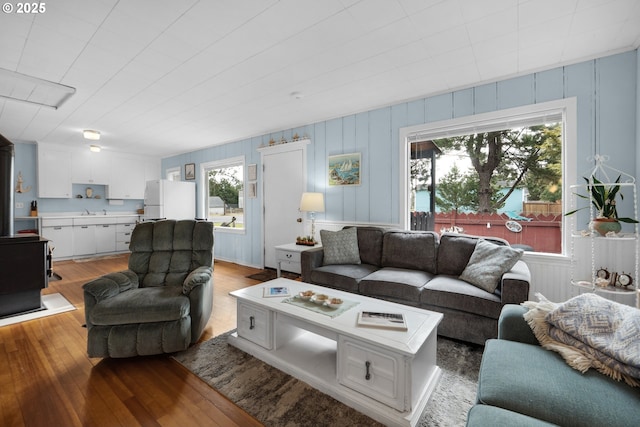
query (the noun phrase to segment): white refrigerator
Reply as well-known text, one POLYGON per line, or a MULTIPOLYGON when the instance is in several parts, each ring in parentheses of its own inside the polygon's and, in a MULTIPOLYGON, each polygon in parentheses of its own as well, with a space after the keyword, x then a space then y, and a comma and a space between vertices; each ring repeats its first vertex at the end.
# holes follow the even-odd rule
POLYGON ((152 180, 146 182, 144 205, 144 220, 173 219, 179 220, 186 219, 194 219, 196 215, 196 187, 194 182, 175 181, 163 180, 152 180))

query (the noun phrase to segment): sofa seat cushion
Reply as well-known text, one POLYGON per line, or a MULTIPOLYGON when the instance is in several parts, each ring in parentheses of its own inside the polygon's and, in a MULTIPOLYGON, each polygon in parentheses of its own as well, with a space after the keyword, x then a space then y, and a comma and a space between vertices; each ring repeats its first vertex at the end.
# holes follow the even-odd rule
POLYGON ((327 265, 314 269, 311 273, 311 282, 336 289, 357 293, 359 288, 359 283, 361 279, 376 271, 378 267, 366 264, 343 264, 341 265, 327 265))
POLYGON ((421 303, 435 306, 444 307, 495 319, 498 319, 502 308, 501 298, 498 295, 489 293, 477 287, 455 277, 443 275, 439 275, 427 283, 422 291, 420 298, 421 303))
POLYGON ((583 374, 569 367, 557 353, 546 350, 539 346, 504 340, 488 340, 483 355, 479 376, 477 399, 479 403, 495 406, 559 425, 568 426, 624 426, 637 425, 640 415, 640 389, 635 389, 622 382, 617 382, 591 369, 583 374))
POLYGON ((115 325, 175 321, 190 315, 190 299, 183 294, 181 286, 166 286, 161 287, 139 288, 123 292, 111 298, 102 301, 95 306, 91 314, 91 322, 95 325, 115 325))
POLYGON ((556 426, 556 424, 549 423, 511 411, 496 407, 487 405, 475 404, 470 410, 468 414, 466 427, 545 427, 556 426))
POLYGON ((426 283, 434 277, 433 274, 424 271, 387 267, 376 271, 360 281, 359 289, 360 293, 367 296, 392 298, 396 300, 408 301, 414 304, 419 302, 422 289, 426 283))

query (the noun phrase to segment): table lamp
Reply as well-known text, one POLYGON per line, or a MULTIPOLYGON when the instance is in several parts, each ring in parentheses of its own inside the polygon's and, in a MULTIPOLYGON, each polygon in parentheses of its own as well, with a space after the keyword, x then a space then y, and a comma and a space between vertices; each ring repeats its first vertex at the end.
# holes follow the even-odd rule
POLYGON ((310 212, 311 224, 311 237, 315 243, 315 212, 324 212, 324 200, 323 193, 311 192, 304 192, 302 196, 300 204, 300 211, 306 212, 310 212))

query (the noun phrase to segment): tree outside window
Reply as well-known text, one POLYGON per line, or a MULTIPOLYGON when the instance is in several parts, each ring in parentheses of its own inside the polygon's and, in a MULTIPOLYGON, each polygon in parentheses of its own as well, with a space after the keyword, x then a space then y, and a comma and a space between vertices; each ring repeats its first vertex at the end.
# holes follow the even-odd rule
MULTIPOLYGON (((435 231, 451 230, 497 236, 507 232, 500 230, 490 230, 492 221, 500 226, 500 219, 526 222, 535 221, 542 215, 547 222, 555 221, 557 241, 561 242, 562 158, 562 124, 558 121, 467 134, 429 140, 441 150, 436 156, 435 189, 430 186, 430 164, 423 159, 412 160, 410 164, 410 200, 413 216, 429 205, 423 201, 435 197, 435 231), (473 218, 484 226, 482 230, 470 223, 465 227, 455 223, 462 213, 464 218, 473 218), (442 227, 443 219, 438 217, 446 217, 451 227, 442 227)), ((530 246, 534 247, 535 238, 531 237, 530 246)), ((525 245, 522 234, 518 240, 525 245)), ((562 251, 558 244, 557 252, 562 251)))
POLYGON ((214 222, 215 227, 230 228, 244 228, 244 167, 243 162, 236 162, 206 169, 208 192, 208 212, 209 219, 214 222))

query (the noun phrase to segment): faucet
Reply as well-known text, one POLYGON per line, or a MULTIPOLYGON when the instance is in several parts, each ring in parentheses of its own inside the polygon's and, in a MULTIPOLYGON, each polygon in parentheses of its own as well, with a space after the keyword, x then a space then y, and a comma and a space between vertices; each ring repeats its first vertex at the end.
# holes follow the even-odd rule
POLYGON ((89 210, 85 208, 86 213, 87 215, 91 215, 90 211, 89 210))
POLYGON ((103 215, 107 215, 107 210, 105 209, 103 209, 103 215))

